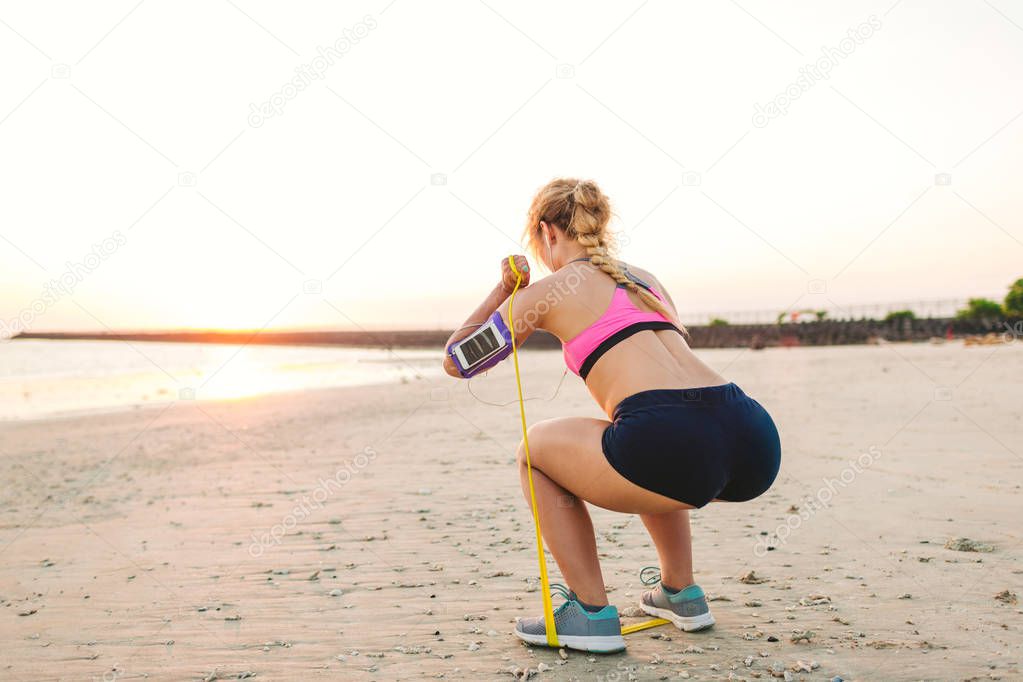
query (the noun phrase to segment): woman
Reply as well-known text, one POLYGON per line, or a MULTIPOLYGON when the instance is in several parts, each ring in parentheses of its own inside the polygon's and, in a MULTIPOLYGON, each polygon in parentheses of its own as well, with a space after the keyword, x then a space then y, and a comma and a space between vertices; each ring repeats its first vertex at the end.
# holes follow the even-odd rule
MULTIPOLYGON (((593 181, 560 178, 550 182, 535 195, 525 228, 530 250, 553 274, 528 286, 528 267, 523 255, 515 258, 524 280, 514 303, 514 319, 509 319, 509 296, 517 278, 504 260, 501 281, 449 341, 449 345, 467 336, 493 315, 499 325, 514 325, 518 344, 538 327, 562 339, 566 365, 583 378, 591 394, 610 420, 578 417, 557 418, 534 424, 528 431, 533 477, 542 534, 570 589, 555 614, 557 636, 563 645, 580 650, 607 652, 625 649, 617 608, 608 605, 591 520, 584 501, 617 512, 639 514, 658 551, 661 584, 641 597, 640 608, 687 631, 709 628, 714 623, 701 588, 694 583, 688 510, 716 501, 749 501, 771 486, 780 464, 780 442, 773 421, 763 407, 696 357, 689 347, 673 301, 653 274, 617 261, 608 254, 611 209, 607 198, 593 181)), ((546 644, 543 617, 518 620, 515 635, 532 644, 546 644)), ((517 456, 524 495, 529 499, 525 452, 521 444, 517 456)), ((464 376, 449 353, 444 367, 451 376, 464 376)))

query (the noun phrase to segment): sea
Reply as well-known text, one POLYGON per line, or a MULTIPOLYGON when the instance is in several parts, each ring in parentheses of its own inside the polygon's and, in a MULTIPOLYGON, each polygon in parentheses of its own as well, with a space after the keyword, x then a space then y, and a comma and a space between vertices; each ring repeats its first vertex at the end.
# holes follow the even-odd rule
POLYGON ((276 346, 118 341, 12 340, 0 344, 0 421, 34 420, 57 414, 105 411, 184 400, 242 400, 268 394, 322 388, 414 381, 441 375, 442 351, 423 349, 346 348, 329 346, 276 346))

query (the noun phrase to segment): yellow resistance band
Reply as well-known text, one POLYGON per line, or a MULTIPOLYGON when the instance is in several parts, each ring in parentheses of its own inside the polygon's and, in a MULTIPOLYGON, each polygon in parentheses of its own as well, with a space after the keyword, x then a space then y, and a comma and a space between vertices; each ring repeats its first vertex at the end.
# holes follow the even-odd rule
POLYGON ((553 614, 553 610, 538 511, 533 482, 526 419, 517 352, 513 307, 515 296, 522 282, 522 276, 515 264, 513 256, 508 256, 508 262, 517 279, 509 299, 508 326, 510 331, 523 436, 523 443, 526 455, 528 480, 535 530, 539 564, 546 637, 548 645, 552 647, 559 647, 553 614))
POLYGON ((665 619, 657 618, 622 628, 621 633, 625 635, 663 625, 667 624, 671 621, 665 619))
MULTIPOLYGON (((552 647, 559 647, 555 625, 542 537, 532 475, 527 428, 518 359, 513 310, 515 296, 522 282, 522 275, 516 267, 513 256, 508 256, 508 262, 517 279, 509 299, 508 324, 510 332, 523 436, 523 443, 526 455, 529 489, 536 536, 547 644, 552 647)), ((667 619, 653 619, 640 623, 622 628, 623 635, 670 623, 667 619)))

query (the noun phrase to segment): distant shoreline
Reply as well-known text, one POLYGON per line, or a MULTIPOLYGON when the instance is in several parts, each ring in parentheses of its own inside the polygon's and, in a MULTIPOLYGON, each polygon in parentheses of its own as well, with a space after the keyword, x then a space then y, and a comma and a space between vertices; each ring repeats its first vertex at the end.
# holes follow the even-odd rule
MULTIPOLYGON (((961 338, 969 335, 1004 332, 1014 320, 963 321, 952 318, 928 318, 909 320, 827 320, 784 324, 704 325, 687 327, 690 345, 695 348, 849 345, 866 344, 884 341, 925 341, 932 338, 961 338)), ((384 348, 443 348, 451 332, 446 330, 338 331, 228 331, 192 330, 188 331, 60 332, 24 332, 11 339, 122 341, 248 345, 294 345, 384 348)), ((560 347, 560 341, 554 335, 538 331, 526 341, 526 348, 555 349, 560 347)))
MULTIPOLYGON (((28 332, 17 335, 11 340, 65 340, 116 341, 249 345, 268 345, 333 346, 355 348, 443 348, 452 331, 442 330, 357 331, 250 331, 165 331, 143 332, 28 332)), ((561 346, 557 338, 544 332, 538 332, 529 339, 528 344, 530 348, 556 348, 561 346)))
POLYGON ((451 332, 442 330, 396 331, 268 331, 249 330, 245 331, 165 331, 143 332, 28 332, 17 335, 14 339, 120 341, 251 345, 300 345, 313 346, 442 348, 451 332))

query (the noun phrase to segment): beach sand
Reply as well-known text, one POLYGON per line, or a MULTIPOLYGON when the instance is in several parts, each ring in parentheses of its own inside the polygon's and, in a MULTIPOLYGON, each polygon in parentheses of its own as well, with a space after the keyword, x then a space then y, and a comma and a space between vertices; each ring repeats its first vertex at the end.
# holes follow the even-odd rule
MULTIPOLYGON (((709 592, 717 624, 711 631, 686 634, 668 626, 629 635, 627 653, 607 656, 526 647, 512 636, 514 617, 541 614, 531 518, 520 491, 513 453, 520 438, 517 405, 487 406, 468 395, 465 384, 445 377, 360 388, 328 389, 224 402, 183 401, 100 415, 58 417, 0 425, 0 642, 0 678, 13 680, 104 679, 512 679, 512 669, 542 669, 537 679, 772 679, 772 668, 805 680, 1023 679, 1023 582, 1023 390, 1023 343, 966 349, 961 343, 701 352, 701 356, 769 408, 781 430, 784 454, 780 477, 768 494, 746 504, 713 504, 692 514, 697 581, 709 592), (992 551, 964 552, 944 547, 952 537, 982 541, 992 551)), ((630 614, 643 589, 637 572, 657 559, 638 518, 599 510, 594 513, 609 599, 630 614)), ((601 416, 580 381, 570 374, 555 399, 527 402, 529 421, 567 415, 601 416)), ((526 395, 550 398, 563 371, 558 353, 537 351, 522 354, 526 395)), ((514 398, 513 373, 508 363, 472 386, 483 399, 506 403, 514 398)))

